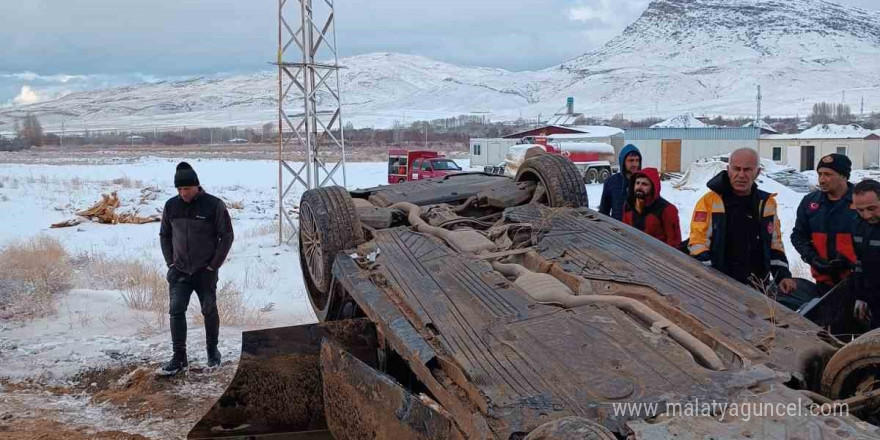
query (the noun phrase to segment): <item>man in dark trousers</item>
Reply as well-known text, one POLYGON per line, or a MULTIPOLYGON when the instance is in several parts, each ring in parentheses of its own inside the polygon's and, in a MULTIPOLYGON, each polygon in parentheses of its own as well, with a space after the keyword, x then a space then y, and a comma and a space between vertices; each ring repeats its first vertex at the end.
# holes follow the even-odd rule
POLYGON ((853 239, 857 262, 854 272, 853 280, 856 293, 855 315, 858 320, 872 328, 880 327, 880 181, 865 179, 853 188, 853 206, 860 217, 853 231, 853 239))
POLYGON ((776 290, 769 281, 770 274, 778 289, 785 295, 796 289, 796 283, 791 277, 782 239, 780 222, 777 213, 777 204, 773 195, 758 189, 755 182, 759 173, 759 157, 756 151, 745 147, 731 153, 727 169, 714 177, 707 184, 710 191, 696 203, 691 224, 691 233, 688 247, 691 255, 704 264, 712 267, 745 284, 760 290, 776 290))
POLYGON ((187 368, 186 339, 187 328, 186 313, 192 292, 198 296, 205 324, 208 367, 220 366, 221 355, 217 348, 219 331, 219 318, 216 301, 216 291, 219 269, 224 262, 233 242, 234 237, 231 220, 225 205, 220 199, 205 192, 200 185, 197 174, 187 162, 177 164, 174 183, 179 195, 168 200, 165 205, 160 228, 160 239, 163 255, 168 268, 167 278, 170 294, 170 327, 172 339, 173 357, 156 372, 164 376, 173 375, 187 368))
POLYGON ((629 195, 624 207, 623 222, 640 230, 664 242, 677 249, 681 244, 681 237, 679 215, 676 207, 660 196, 661 185, 659 173, 655 168, 646 168, 632 175, 629 195))
POLYGON ((791 241, 803 260, 810 265, 812 274, 816 282, 819 294, 823 295, 848 276, 856 260, 852 237, 852 232, 857 222, 858 214, 851 207, 853 200, 853 185, 848 182, 851 170, 851 161, 843 154, 830 154, 820 159, 817 168, 820 189, 805 196, 797 209, 797 219, 791 235, 791 241))
POLYGON ((609 215, 616 220, 621 221, 623 216, 623 209, 627 196, 627 191, 630 184, 630 180, 632 175, 641 169, 642 157, 638 148, 634 145, 628 144, 620 151, 618 159, 619 172, 612 175, 605 181, 598 211, 605 215, 609 215))

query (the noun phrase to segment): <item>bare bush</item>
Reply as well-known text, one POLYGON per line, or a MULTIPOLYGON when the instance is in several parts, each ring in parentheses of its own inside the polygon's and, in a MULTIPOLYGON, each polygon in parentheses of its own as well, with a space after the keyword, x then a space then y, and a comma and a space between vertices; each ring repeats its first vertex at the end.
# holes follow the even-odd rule
MULTIPOLYGON (((217 289, 217 307, 221 325, 251 327, 261 325, 266 323, 258 309, 250 307, 247 300, 241 291, 233 281, 226 281, 217 289)), ((190 312, 192 322, 198 325, 202 325, 204 321, 199 308, 193 308, 190 312)))
POLYGON ((111 184, 119 185, 125 188, 139 188, 143 187, 142 181, 138 180, 133 180, 126 176, 121 177, 111 180, 111 184))
POLYGON ((74 190, 78 190, 82 189, 84 183, 83 179, 82 179, 78 177, 75 177, 70 180, 69 185, 70 185, 70 189, 74 190))
POLYGON ((278 228, 278 221, 267 221, 262 223, 257 226, 244 230, 242 234, 242 238, 255 238, 264 236, 268 235, 277 234, 278 228))
POLYGON ((12 242, 0 249, 0 276, 7 287, 0 292, 0 309, 5 310, 10 317, 28 319, 50 315, 55 312, 56 303, 60 296, 70 288, 72 269, 68 254, 58 239, 44 235, 39 235, 28 240, 12 242))
POLYGON ((99 257, 94 259, 91 264, 90 272, 96 282, 100 283, 105 288, 109 288, 121 291, 123 300, 126 306, 134 310, 146 311, 167 314, 169 297, 167 281, 162 271, 148 262, 136 260, 110 260, 99 257))

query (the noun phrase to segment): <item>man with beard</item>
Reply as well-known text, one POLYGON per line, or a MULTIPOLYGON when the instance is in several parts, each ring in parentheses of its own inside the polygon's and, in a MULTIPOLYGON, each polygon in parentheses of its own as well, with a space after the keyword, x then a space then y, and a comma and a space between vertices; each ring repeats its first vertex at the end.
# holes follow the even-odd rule
POLYGON ((618 221, 622 220, 624 203, 627 197, 627 190, 630 185, 631 176, 641 169, 642 156, 638 148, 634 145, 628 144, 620 151, 618 159, 619 172, 612 175, 605 181, 598 211, 602 214, 610 216, 618 221))
POLYGON ((681 236, 678 211, 676 207, 660 196, 661 185, 659 173, 655 168, 646 168, 633 174, 629 189, 629 195, 624 207, 623 222, 640 230, 666 243, 675 248, 679 247, 681 243, 681 236))
POLYGON ((722 171, 707 183, 710 191, 697 202, 693 215, 688 249, 691 255, 704 264, 712 267, 745 284, 762 291, 773 291, 777 287, 785 295, 795 290, 797 284, 791 277, 783 245, 780 222, 777 213, 777 204, 773 195, 758 189, 755 182, 760 171, 758 152, 748 148, 741 148, 731 153, 726 171, 722 171), (769 279, 771 275, 776 285, 771 284, 769 279))
POLYGON ((880 315, 880 181, 865 179, 853 188, 853 206, 860 217, 853 233, 853 239, 857 261, 854 272, 854 286, 856 290, 855 315, 858 320, 872 328, 878 327, 880 315))
POLYGON ((804 261, 809 264, 820 294, 824 294, 848 276, 856 260, 851 233, 857 222, 858 216, 851 206, 853 202, 853 185, 848 182, 851 170, 851 162, 844 154, 830 154, 820 159, 817 168, 820 188, 804 197, 797 210, 797 219, 791 235, 791 241, 804 261))

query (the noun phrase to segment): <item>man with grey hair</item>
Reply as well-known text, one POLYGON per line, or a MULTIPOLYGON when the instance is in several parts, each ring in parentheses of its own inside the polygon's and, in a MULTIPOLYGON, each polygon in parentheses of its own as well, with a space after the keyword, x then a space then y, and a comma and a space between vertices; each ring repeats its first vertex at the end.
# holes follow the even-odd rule
POLYGON ((755 182, 760 171, 758 154, 754 149, 740 148, 731 153, 726 171, 721 172, 706 184, 710 191, 697 202, 694 210, 688 247, 690 254, 703 263, 720 271, 743 283, 763 291, 776 290, 770 280, 771 275, 778 290, 785 294, 793 292, 797 285, 790 273, 782 239, 780 222, 777 213, 777 206, 774 195, 759 190, 755 182))

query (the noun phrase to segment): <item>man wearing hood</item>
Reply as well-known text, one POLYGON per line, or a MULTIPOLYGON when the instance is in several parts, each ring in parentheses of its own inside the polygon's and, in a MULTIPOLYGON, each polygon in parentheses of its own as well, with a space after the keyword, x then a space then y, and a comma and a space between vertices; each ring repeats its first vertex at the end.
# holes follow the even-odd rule
POLYGON ((692 219, 689 246, 690 254, 703 263, 716 269, 741 282, 762 291, 775 290, 769 280, 770 275, 782 293, 787 294, 795 290, 797 284, 791 277, 782 239, 781 228, 774 195, 760 190, 755 182, 759 172, 759 157, 756 151, 742 147, 731 154, 726 171, 720 173, 707 183, 710 191, 697 202, 692 219))
POLYGON ((632 175, 641 169, 642 156, 638 148, 634 145, 628 143, 620 152, 618 160, 619 172, 612 175, 605 181, 598 211, 605 215, 609 215, 616 220, 621 221, 623 217, 623 212, 624 204, 627 198, 627 191, 630 184, 630 180, 632 175))
POLYGON ((624 208, 623 222, 640 230, 657 239, 666 243, 675 248, 679 247, 681 243, 681 236, 678 211, 676 207, 660 196, 661 184, 658 171, 654 168, 646 168, 634 174, 630 180, 628 195, 624 208))
POLYGON ((198 297, 204 319, 207 353, 207 365, 212 368, 221 364, 221 355, 218 350, 219 320, 216 293, 218 271, 225 260, 234 238, 231 220, 227 209, 222 200, 205 192, 200 185, 196 172, 186 161, 177 165, 174 182, 178 195, 168 200, 164 207, 160 229, 160 240, 162 252, 168 268, 167 278, 170 293, 169 310, 173 357, 158 370, 157 375, 170 376, 187 369, 186 337, 187 333, 186 313, 193 290, 198 297))

